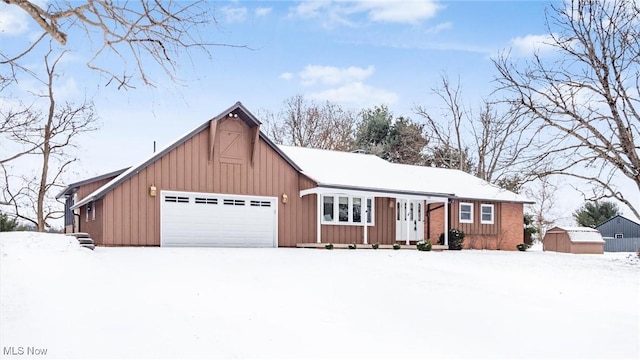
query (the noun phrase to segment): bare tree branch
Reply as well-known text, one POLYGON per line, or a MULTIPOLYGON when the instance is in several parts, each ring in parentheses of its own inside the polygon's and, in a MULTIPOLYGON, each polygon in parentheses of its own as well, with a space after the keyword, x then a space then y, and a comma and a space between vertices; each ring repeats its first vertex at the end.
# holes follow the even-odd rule
POLYGON ((499 74, 498 81, 502 89, 515 102, 521 104, 536 122, 536 126, 550 138, 546 149, 547 154, 555 154, 558 161, 554 168, 544 173, 561 174, 588 181, 596 186, 603 197, 614 198, 625 204, 636 216, 640 217, 640 209, 630 201, 638 198, 638 192, 623 195, 612 182, 611 171, 631 179, 640 191, 640 117, 637 110, 640 105, 640 22, 640 9, 635 2, 621 0, 605 1, 573 0, 565 5, 552 7, 551 14, 548 18, 548 30, 552 37, 551 45, 556 49, 559 59, 547 60, 537 55, 523 67, 505 55, 493 60, 499 74), (590 168, 602 169, 591 173, 590 168))

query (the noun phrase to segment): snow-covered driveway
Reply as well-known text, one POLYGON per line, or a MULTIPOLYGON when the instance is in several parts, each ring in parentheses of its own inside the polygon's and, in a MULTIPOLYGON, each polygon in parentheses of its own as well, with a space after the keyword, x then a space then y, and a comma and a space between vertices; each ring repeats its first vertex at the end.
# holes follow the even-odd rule
POLYGON ((184 358, 188 357, 209 358, 401 358, 405 357, 424 358, 640 358, 640 265, 634 254, 576 255, 535 251, 521 252, 480 251, 432 252, 377 250, 166 248, 98 248, 93 252, 79 247, 74 239, 60 235, 25 233, 0 233, 0 343, 3 358, 26 358, 7 351, 46 349, 46 358, 184 358))

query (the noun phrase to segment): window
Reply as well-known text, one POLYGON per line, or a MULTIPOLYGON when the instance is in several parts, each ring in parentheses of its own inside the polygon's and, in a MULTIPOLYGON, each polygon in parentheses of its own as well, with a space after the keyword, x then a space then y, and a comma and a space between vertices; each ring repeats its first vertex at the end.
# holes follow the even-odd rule
POLYGON ((361 212, 362 208, 362 199, 360 198, 353 198, 352 201, 352 221, 357 223, 362 222, 361 212))
POLYGON ((339 222, 348 222, 349 220, 349 198, 347 197, 339 197, 338 218, 339 222))
POLYGON ((473 204, 471 203, 460 203, 459 212, 459 221, 462 223, 473 223, 473 204))
POLYGON ((481 207, 481 223, 484 224, 493 224, 494 222, 494 205, 490 204, 482 204, 481 207))
POLYGON ((89 215, 91 211, 91 204, 87 204, 86 206, 85 221, 88 222, 89 220, 89 215))
POLYGON ((323 221, 328 222, 333 222, 334 220, 334 197, 332 196, 323 196, 323 221))
POLYGON ((614 238, 619 239, 625 238, 624 237, 623 233, 615 233, 614 236, 614 238))
POLYGON ((96 218, 96 213, 95 204, 92 204, 91 208, 92 216, 92 220, 95 220, 96 218))
POLYGON ((321 224, 328 224, 355 225, 362 225, 365 218, 367 219, 367 223, 373 225, 373 221, 374 217, 373 213, 374 209, 372 198, 357 197, 330 195, 322 195, 322 205, 321 224), (366 217, 362 214, 364 209, 366 212, 366 217))

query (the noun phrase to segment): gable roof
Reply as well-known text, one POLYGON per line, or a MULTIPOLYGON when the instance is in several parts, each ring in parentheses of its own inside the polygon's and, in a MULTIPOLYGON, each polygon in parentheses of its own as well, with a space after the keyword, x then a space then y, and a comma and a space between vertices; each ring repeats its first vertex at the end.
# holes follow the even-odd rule
POLYGON ((635 225, 640 227, 640 224, 622 215, 617 215, 593 227, 597 229, 606 224, 614 220, 614 219, 621 218, 635 225))
POLYGON ((280 149, 302 169, 302 173, 317 182, 319 187, 337 188, 346 189, 432 196, 446 196, 450 198, 523 203, 532 203, 532 201, 518 194, 501 188, 460 170, 391 163, 374 155, 288 146, 279 145, 280 149))
POLYGON ((100 175, 90 178, 79 181, 68 185, 59 193, 54 197, 57 199, 62 198, 60 197, 71 195, 77 191, 79 187, 88 184, 95 182, 113 177, 117 177, 124 172, 130 168, 126 168, 118 170, 112 172, 100 175))
MULTIPOLYGON (((70 208, 74 209, 96 200, 100 199, 110 191, 146 167, 170 152, 203 130, 209 127, 212 121, 219 121, 233 113, 246 123, 250 127, 260 126, 261 122, 240 102, 236 103, 216 116, 190 131, 165 147, 144 160, 137 165, 133 166, 108 183, 104 185, 75 204, 70 208)), ((263 140, 281 156, 296 170, 300 172, 300 168, 285 154, 260 130, 259 137, 263 140)))

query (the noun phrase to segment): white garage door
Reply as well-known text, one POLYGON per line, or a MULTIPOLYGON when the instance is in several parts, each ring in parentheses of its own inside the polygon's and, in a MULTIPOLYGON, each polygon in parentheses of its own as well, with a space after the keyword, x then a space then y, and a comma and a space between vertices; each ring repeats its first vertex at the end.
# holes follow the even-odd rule
POLYGON ((231 247, 277 247, 277 198, 221 194, 165 191, 161 191, 161 246, 208 246, 231 247))

